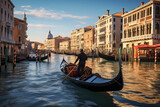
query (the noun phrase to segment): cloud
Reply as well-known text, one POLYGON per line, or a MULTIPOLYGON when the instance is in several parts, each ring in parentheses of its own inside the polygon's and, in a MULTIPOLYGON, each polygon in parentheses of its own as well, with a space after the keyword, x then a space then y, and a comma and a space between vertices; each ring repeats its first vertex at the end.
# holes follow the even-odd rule
POLYGON ((54 25, 50 25, 38 24, 28 24, 29 27, 33 27, 42 28, 46 27, 44 28, 49 27, 56 27, 54 25))
MULTIPOLYGON (((25 9, 25 13, 28 15, 35 16, 36 17, 43 18, 58 19, 68 18, 81 19, 85 19, 89 17, 87 16, 78 16, 70 14, 60 13, 55 12, 51 10, 49 11, 50 10, 46 10, 43 8, 39 9, 25 9)), ((24 11, 15 11, 14 14, 19 15, 25 14, 24 13, 24 11)))
POLYGON ((86 24, 88 23, 81 21, 77 21, 80 23, 85 25, 86 24))
POLYGON ((21 6, 19 7, 26 8, 30 8, 32 6, 28 5, 24 5, 26 6, 21 6))

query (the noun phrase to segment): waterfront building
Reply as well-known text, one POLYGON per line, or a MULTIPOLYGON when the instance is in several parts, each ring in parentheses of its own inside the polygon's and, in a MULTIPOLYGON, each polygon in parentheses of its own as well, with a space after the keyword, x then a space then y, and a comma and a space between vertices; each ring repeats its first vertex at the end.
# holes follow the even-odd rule
POLYGON ((92 43, 91 45, 91 41, 93 44, 94 38, 93 39, 94 31, 94 27, 92 26, 87 26, 89 27, 85 27, 83 28, 77 29, 71 32, 71 50, 73 51, 83 49, 88 49, 88 47, 84 46, 87 45, 87 40, 88 42, 88 46, 90 46, 89 49, 91 49, 92 43), (84 36, 85 34, 85 38, 84 40, 84 36), (87 38, 88 36, 89 34, 89 38, 87 38))
POLYGON ((26 41, 27 35, 26 30, 27 32, 27 25, 28 25, 26 21, 27 17, 26 19, 26 15, 25 13, 23 19, 15 18, 14 16, 14 38, 15 44, 14 48, 18 54, 24 54, 26 46, 26 41))
POLYGON ((64 37, 58 36, 53 38, 53 36, 49 30, 49 35, 48 33, 47 38, 44 44, 45 45, 45 49, 48 50, 55 51, 59 50, 59 43, 63 41, 70 40, 70 38, 68 37, 64 37))
POLYGON ((1 50, 0 54, 1 54, 3 58, 6 54, 7 56, 11 55, 11 50, 13 50, 14 42, 15 44, 13 35, 14 27, 14 11, 13 13, 14 9, 14 4, 10 1, 12 0, 1 0, 0 3, 0 7, 1 11, 0 16, 0 52, 1 50))
POLYGON ((113 52, 118 48, 119 48, 121 42, 122 32, 122 16, 121 18, 122 13, 109 14, 109 10, 107 10, 107 14, 105 14, 100 17, 98 17, 98 21, 94 24, 96 25, 95 31, 96 47, 100 50, 104 51, 104 50, 108 52, 113 52))
POLYGON ((75 30, 71 32, 71 48, 72 52, 74 50, 76 50, 76 43, 77 45, 76 41, 77 42, 76 38, 77 40, 76 34, 77 30, 75 30))
POLYGON ((71 50, 70 45, 71 41, 69 40, 64 41, 60 42, 59 46, 59 50, 62 51, 66 51, 71 50))
POLYGON ((125 13, 123 12, 122 18, 123 16, 123 36, 122 40, 123 48, 130 48, 134 46, 146 44, 148 45, 152 45, 160 43, 160 0, 150 0, 148 3, 144 4, 144 2, 141 2, 141 6, 138 7, 134 9, 127 13, 125 13))
POLYGON ((90 27, 85 27, 87 28, 85 32, 84 33, 84 50, 86 50, 90 52, 93 50, 94 39, 95 29, 93 26, 88 26, 90 27))

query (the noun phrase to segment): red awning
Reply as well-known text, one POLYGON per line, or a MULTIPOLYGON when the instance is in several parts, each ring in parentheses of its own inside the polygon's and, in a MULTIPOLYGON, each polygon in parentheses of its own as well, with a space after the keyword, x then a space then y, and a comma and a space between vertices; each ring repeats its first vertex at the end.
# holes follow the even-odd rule
POLYGON ((158 46, 152 45, 140 45, 136 46, 133 47, 137 48, 156 48, 158 46))

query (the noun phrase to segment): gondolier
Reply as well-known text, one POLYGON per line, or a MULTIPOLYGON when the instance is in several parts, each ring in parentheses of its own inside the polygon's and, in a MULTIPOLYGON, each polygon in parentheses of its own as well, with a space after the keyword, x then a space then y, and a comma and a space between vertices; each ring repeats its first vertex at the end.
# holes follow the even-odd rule
POLYGON ((78 68, 77 72, 77 76, 80 74, 80 77, 83 73, 84 69, 87 58, 87 56, 83 51, 83 49, 81 49, 80 52, 81 52, 78 56, 78 57, 75 62, 75 65, 78 60, 79 60, 78 68), (81 68, 81 72, 80 71, 81 68), (80 72, 80 73, 79 73, 79 72, 80 72))

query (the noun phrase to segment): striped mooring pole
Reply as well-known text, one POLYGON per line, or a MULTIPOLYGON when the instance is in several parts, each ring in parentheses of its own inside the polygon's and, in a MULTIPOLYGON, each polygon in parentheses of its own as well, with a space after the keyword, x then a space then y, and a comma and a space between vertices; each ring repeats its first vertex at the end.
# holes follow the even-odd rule
POLYGON ((49 49, 48 51, 48 63, 49 61, 49 49))
POLYGON ((14 57, 13 64, 13 68, 17 67, 16 66, 16 51, 14 49, 14 57))
POLYGON ((38 60, 38 50, 36 48, 36 64, 38 60))
POLYGON ((155 48, 155 63, 157 63, 157 50, 155 48))

